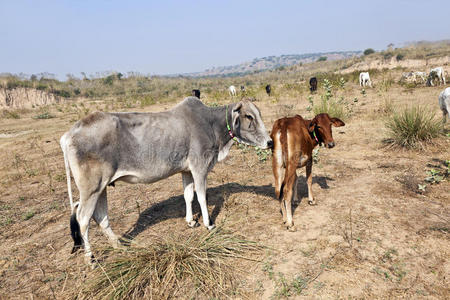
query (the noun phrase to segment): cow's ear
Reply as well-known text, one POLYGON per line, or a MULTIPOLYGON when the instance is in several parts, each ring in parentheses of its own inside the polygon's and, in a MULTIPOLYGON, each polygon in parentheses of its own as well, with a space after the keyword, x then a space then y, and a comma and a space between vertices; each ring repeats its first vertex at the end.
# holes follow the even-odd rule
POLYGON ((240 121, 239 117, 242 106, 242 102, 240 102, 236 104, 232 111, 232 121, 233 127, 236 131, 239 126, 240 122, 240 121))
POLYGON ((345 123, 341 120, 337 118, 332 118, 330 119, 332 124, 334 125, 332 126, 338 127, 345 126, 345 123))
POLYGON ((239 112, 241 109, 243 104, 241 103, 243 102, 240 102, 236 104, 233 108, 233 112, 239 112))

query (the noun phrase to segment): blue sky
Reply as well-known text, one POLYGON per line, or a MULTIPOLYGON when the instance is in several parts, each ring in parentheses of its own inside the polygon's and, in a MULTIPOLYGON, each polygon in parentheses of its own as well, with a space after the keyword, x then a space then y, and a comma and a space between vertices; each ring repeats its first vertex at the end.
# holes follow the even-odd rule
POLYGON ((450 39, 450 1, 439 0, 339 1, 264 1, 180 1, 168 0, 164 1, 68 0, 51 1, 41 0, 0 0, 0 72, 25 73, 29 74, 44 72, 56 73, 62 79, 68 72, 80 77, 80 72, 92 73, 111 70, 123 72, 136 71, 147 74, 166 74, 201 71, 211 67, 237 64, 254 58, 272 55, 295 54, 341 50, 363 50, 367 48, 383 49, 391 42, 399 46, 406 41, 450 39))

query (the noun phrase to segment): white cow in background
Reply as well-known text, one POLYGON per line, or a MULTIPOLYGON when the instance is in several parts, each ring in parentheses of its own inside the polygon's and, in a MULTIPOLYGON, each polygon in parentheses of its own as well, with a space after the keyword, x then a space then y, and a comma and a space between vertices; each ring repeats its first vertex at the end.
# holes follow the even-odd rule
POLYGON ((420 78, 422 82, 426 82, 427 77, 427 73, 426 72, 422 72, 416 71, 418 72, 413 72, 414 78, 415 83, 417 80, 417 78, 420 78))
POLYGON ((402 76, 401 80, 404 81, 417 83, 417 82, 419 78, 422 83, 426 82, 428 74, 425 72, 421 72, 418 71, 414 72, 407 72, 402 74, 402 76))
POLYGON ((234 85, 232 85, 228 88, 230 96, 236 96, 236 89, 234 85))
POLYGON ((443 121, 445 124, 446 120, 447 115, 450 119, 450 86, 440 93, 438 100, 439 98, 439 105, 443 113, 443 121))
POLYGON ((369 74, 368 72, 361 72, 359 76, 359 80, 360 86, 364 87, 367 86, 372 87, 372 85, 369 74))
POLYGON ((442 67, 438 67, 430 70, 430 72, 428 76, 427 83, 428 86, 434 86, 434 85, 433 81, 437 78, 440 86, 441 84, 445 85, 446 83, 444 75, 444 71, 442 67))

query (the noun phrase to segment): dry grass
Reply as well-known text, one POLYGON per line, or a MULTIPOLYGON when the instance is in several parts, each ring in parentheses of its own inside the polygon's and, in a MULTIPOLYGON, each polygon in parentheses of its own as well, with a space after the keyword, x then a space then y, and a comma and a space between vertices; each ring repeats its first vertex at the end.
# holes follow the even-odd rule
POLYGON ((159 299, 210 297, 222 298, 234 291, 239 284, 238 278, 246 271, 237 266, 240 260, 246 260, 255 261, 253 257, 261 251, 262 247, 242 237, 227 232, 223 227, 219 227, 210 232, 200 234, 194 233, 187 237, 181 237, 177 235, 166 237, 157 236, 149 246, 134 246, 117 250, 108 250, 102 254, 110 257, 104 262, 99 262, 99 266, 84 281, 86 285, 77 294, 76 299, 140 299, 144 298, 159 299))

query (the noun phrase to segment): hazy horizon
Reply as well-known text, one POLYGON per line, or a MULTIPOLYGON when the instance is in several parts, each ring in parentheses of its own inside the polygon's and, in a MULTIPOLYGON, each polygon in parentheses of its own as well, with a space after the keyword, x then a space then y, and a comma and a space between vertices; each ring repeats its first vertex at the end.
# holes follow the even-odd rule
POLYGON ((67 73, 80 77, 81 72, 92 74, 105 71, 136 72, 161 75, 200 72, 213 67, 233 65, 261 57, 336 51, 356 51, 371 48, 382 50, 391 42, 398 48, 407 42, 444 40, 450 38, 450 28, 446 21, 450 5, 449 1, 380 1, 372 2, 350 1, 343 3, 324 1, 319 5, 312 2, 286 1, 275 4, 269 1, 230 1, 217 3, 208 1, 166 1, 162 3, 151 1, 140 1, 126 2, 112 0, 88 1, 34 1, 28 0, 6 1, 0 0, 0 32, 2 39, 0 50, 0 72, 35 74, 45 72, 56 74, 59 79, 64 79, 67 73))

